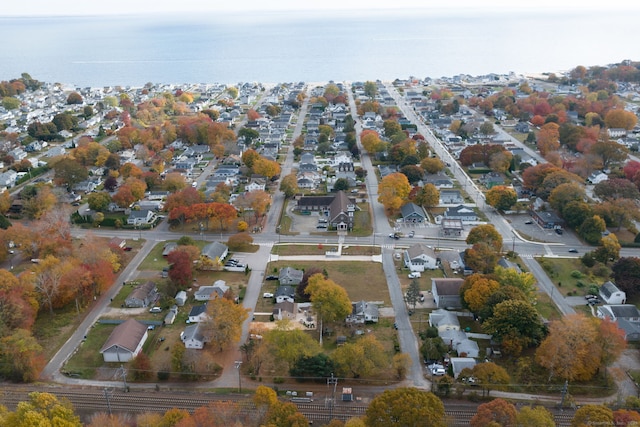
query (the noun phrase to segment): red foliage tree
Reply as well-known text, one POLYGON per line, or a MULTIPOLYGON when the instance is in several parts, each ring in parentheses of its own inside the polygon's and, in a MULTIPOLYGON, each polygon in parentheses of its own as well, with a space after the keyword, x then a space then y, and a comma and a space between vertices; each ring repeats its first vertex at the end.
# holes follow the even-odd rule
POLYGON ((170 265, 169 272, 169 278, 177 285, 182 288, 186 288, 192 281, 193 277, 192 263, 187 253, 183 251, 173 251, 168 255, 167 259, 170 265))

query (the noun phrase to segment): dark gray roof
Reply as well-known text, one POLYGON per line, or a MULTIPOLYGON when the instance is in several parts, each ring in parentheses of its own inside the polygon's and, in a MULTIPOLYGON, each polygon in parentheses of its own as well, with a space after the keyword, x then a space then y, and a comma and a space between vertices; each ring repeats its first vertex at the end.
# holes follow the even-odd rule
POLYGON ((423 218, 426 218, 425 212, 424 212, 423 208, 412 202, 408 202, 410 203, 407 203, 401 207, 401 213, 404 218, 408 217, 412 215, 417 215, 423 218))

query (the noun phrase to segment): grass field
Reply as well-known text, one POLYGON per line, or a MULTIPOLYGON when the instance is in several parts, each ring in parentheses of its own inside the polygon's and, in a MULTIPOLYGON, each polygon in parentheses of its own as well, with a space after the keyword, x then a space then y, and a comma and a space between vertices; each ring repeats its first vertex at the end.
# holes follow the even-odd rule
POLYGON ((116 325, 105 325, 96 323, 87 336, 85 342, 80 345, 76 353, 72 356, 64 367, 65 371, 77 375, 81 378, 87 379, 94 378, 97 369, 105 364, 102 355, 99 351, 106 341, 116 325))
POLYGON ((550 258, 542 257, 536 259, 543 268, 551 280, 557 287, 558 291, 564 296, 577 295, 585 295, 589 293, 589 286, 594 284, 598 286, 608 280, 610 273, 610 269, 600 264, 590 268, 584 266, 579 259, 568 258, 564 259, 560 258, 550 258))
MULTIPOLYGON (((309 255, 324 255, 325 252, 337 249, 337 245, 322 245, 312 244, 308 245, 304 244, 284 244, 280 245, 274 245, 271 253, 284 256, 309 255)), ((364 246, 350 245, 346 247, 343 245, 343 255, 378 255, 382 252, 379 247, 372 248, 371 246, 364 246)))

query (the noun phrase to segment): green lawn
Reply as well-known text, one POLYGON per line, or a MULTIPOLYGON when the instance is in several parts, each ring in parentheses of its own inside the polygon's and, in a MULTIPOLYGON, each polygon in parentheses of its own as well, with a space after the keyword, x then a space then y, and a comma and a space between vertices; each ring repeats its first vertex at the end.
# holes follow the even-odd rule
POLYGON ((81 378, 86 379, 94 378, 97 369, 105 364, 102 355, 99 351, 106 341, 116 325, 107 325, 96 323, 89 332, 85 341, 78 348, 77 352, 72 356, 64 367, 65 371, 72 374, 77 375, 81 378))
POLYGON ((588 268, 581 264, 580 259, 568 258, 551 258, 541 257, 536 259, 543 268, 553 283, 557 285, 557 289, 565 296, 574 295, 585 295, 589 293, 589 286, 593 284, 599 285, 609 279, 610 269, 598 263, 593 268, 588 268))

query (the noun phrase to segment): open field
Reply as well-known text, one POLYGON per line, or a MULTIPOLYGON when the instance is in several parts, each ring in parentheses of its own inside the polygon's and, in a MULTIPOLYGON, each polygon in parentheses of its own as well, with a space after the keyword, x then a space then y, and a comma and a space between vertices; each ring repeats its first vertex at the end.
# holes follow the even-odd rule
MULTIPOLYGON (((324 255, 326 251, 337 250, 337 245, 315 244, 285 244, 279 245, 275 244, 271 253, 284 256, 309 255, 324 255)), ((382 252, 379 247, 363 246, 352 245, 348 246, 343 246, 343 255, 378 255, 382 252)))

